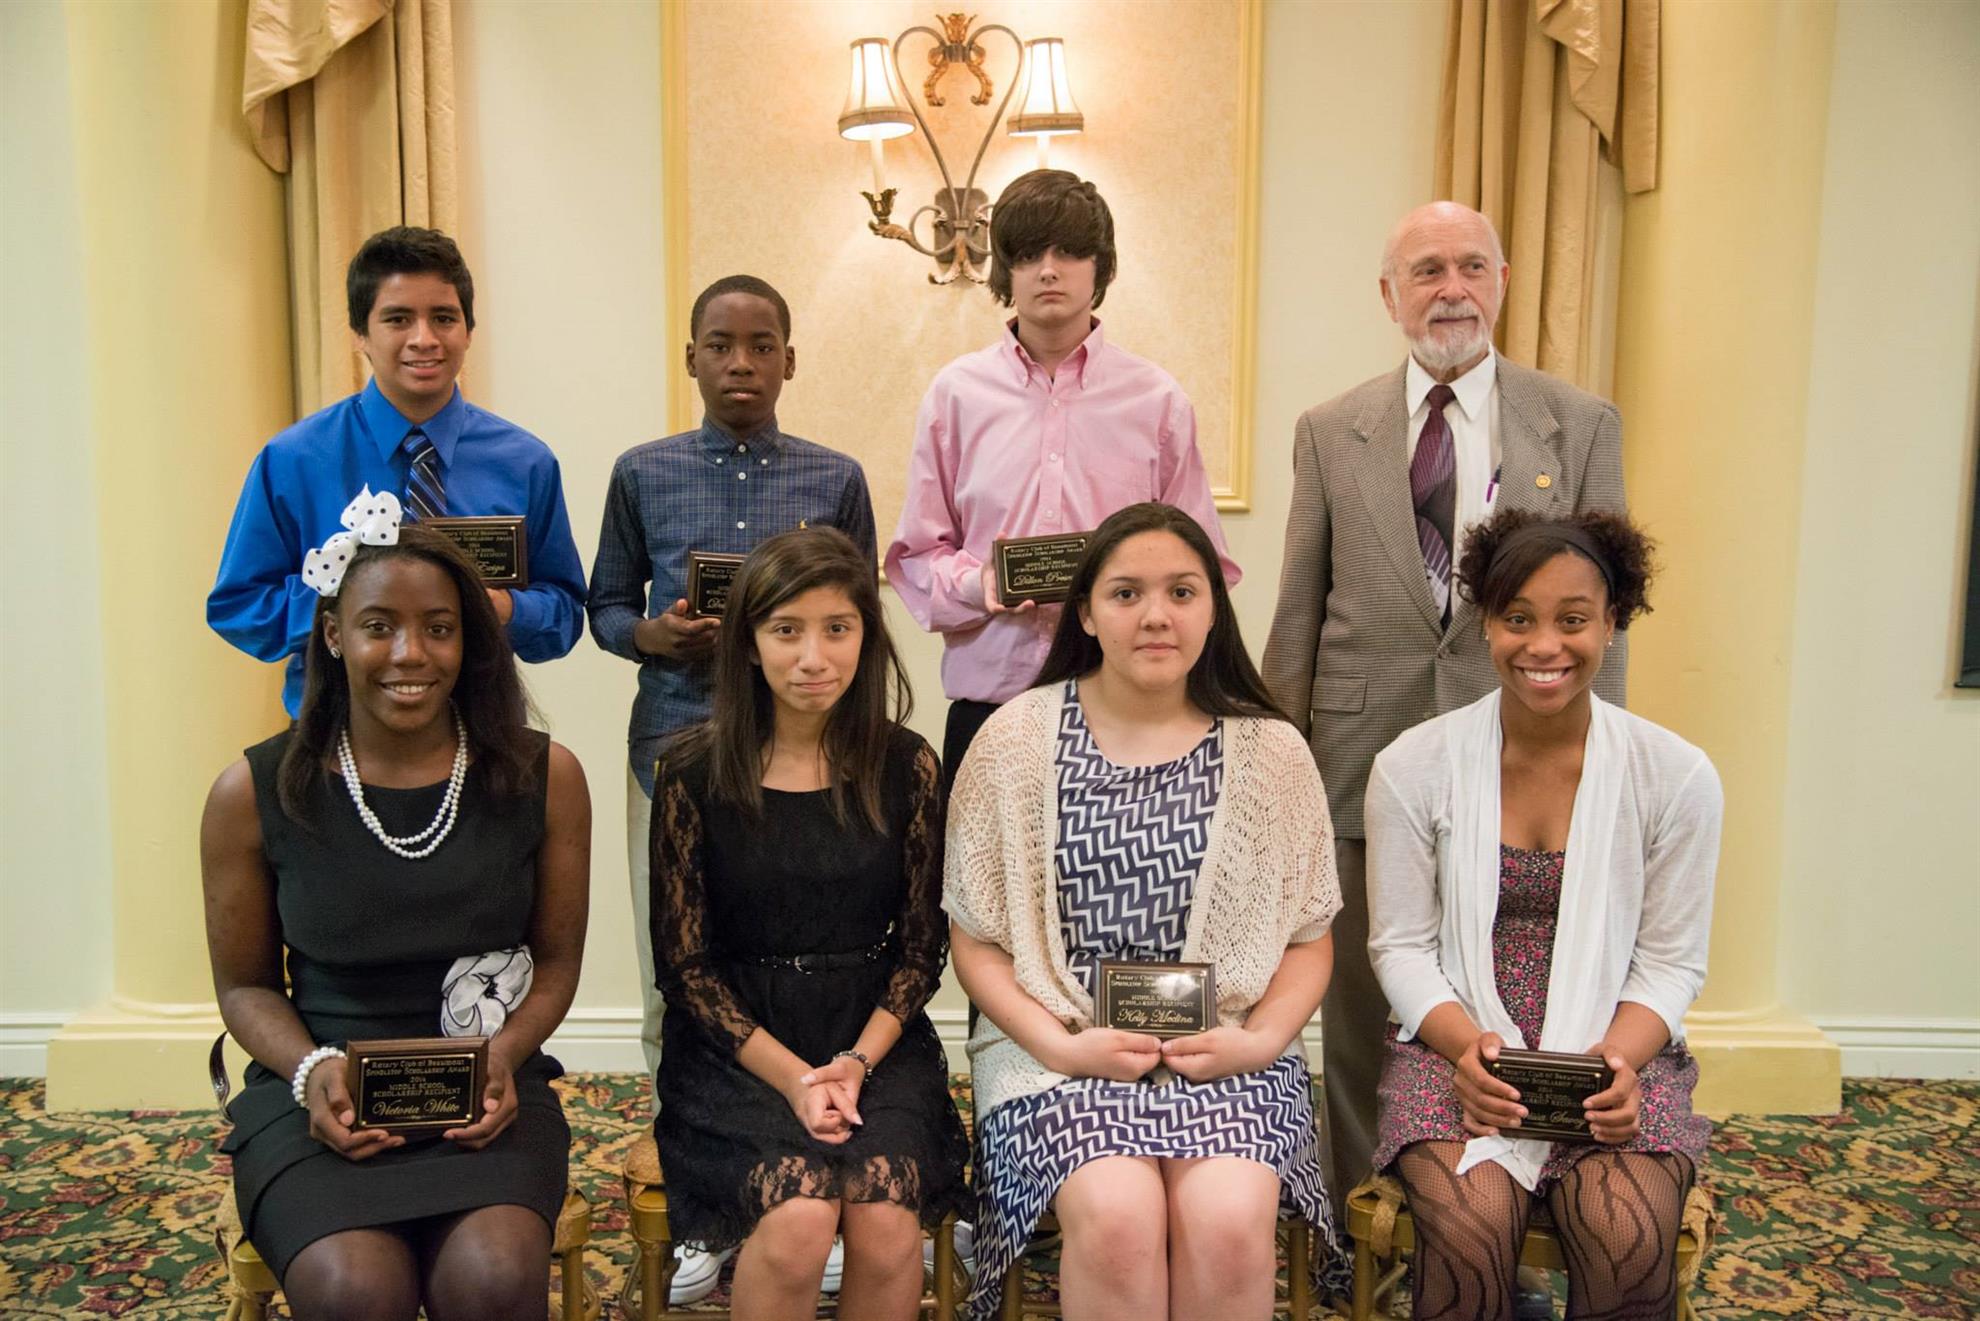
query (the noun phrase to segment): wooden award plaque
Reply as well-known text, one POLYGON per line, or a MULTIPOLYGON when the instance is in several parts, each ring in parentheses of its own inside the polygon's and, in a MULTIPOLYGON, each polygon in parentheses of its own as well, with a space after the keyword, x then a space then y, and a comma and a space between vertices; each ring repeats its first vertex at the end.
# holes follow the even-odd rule
POLYGON ((528 547, 525 519, 521 516, 491 515, 484 516, 439 517, 422 520, 418 525, 445 535, 463 550, 474 565, 486 587, 523 588, 528 586, 528 547))
POLYGON ((1511 1049, 1501 1049, 1499 1060, 1486 1063, 1488 1071, 1520 1092, 1519 1103, 1529 1111, 1517 1128, 1501 1130, 1504 1137, 1589 1143, 1593 1136, 1582 1104, 1587 1098, 1608 1088, 1613 1082, 1613 1073, 1601 1056, 1511 1049))
POLYGON ((487 1072, 488 1037, 476 1036, 351 1041, 347 1045, 347 1084, 356 1114, 352 1129, 374 1128, 402 1132, 462 1127, 481 1119, 487 1072))
POLYGON ((1216 1024, 1214 968, 1205 963, 1149 962, 1104 960, 1098 964, 1097 1022, 1102 1026, 1164 1038, 1193 1035, 1207 1030, 1216 1024))

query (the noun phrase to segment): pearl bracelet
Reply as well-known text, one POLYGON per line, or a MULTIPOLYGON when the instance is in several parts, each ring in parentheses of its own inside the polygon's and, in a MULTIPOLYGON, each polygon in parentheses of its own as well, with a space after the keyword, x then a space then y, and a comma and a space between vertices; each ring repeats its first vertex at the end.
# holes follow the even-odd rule
POLYGON ((305 1090, 309 1076, 317 1065, 330 1058, 348 1058, 344 1050, 333 1045, 318 1047, 302 1059, 293 1075, 291 1087, 292 1095, 297 1104, 306 1109, 305 1090))

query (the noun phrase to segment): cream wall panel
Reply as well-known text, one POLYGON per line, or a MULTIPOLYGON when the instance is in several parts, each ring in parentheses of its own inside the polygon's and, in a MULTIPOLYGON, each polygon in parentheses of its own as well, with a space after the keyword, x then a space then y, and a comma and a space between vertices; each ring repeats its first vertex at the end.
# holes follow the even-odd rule
MULTIPOLYGON (((897 521, 917 406, 930 378, 946 361, 991 342, 1007 314, 980 285, 929 286, 932 261, 867 231, 870 213, 858 190, 872 187, 868 145, 839 139, 835 122, 846 95, 849 41, 931 22, 929 7, 911 0, 689 0, 684 7, 688 190, 687 297, 722 275, 748 271, 776 285, 793 307, 800 370, 779 410, 786 429, 856 455, 868 469, 883 540, 897 521)), ((1009 0, 971 12, 1028 36, 1064 37, 1074 94, 1087 119, 1085 133, 1053 141, 1052 164, 1096 181, 1115 215, 1121 270, 1100 311, 1111 339, 1165 366, 1192 396, 1213 488, 1229 489, 1232 471, 1233 345, 1244 91, 1237 79, 1245 6, 1228 0, 1146 0, 1134 5, 1009 0)), ((948 102, 929 118, 959 187, 994 108, 969 105, 974 79, 952 67, 938 89, 948 102)), ((899 189, 894 220, 933 200, 942 178, 918 135, 888 143, 888 183, 899 189)), ((1034 145, 997 131, 977 178, 988 198, 1037 162, 1034 145)), ((1016 76, 1016 48, 999 33, 982 39, 998 99, 1016 76)), ((917 99, 927 69, 925 36, 909 41, 901 62, 917 99)))
POLYGON ((0 632, 0 1075, 42 1072, 46 1038, 59 1021, 107 993, 110 985, 110 873, 96 500, 86 361, 89 330, 85 309, 67 27, 60 0, 26 0, 0 8, 0 250, 12 255, 0 269, 0 413, 0 632))
MULTIPOLYGON (((587 570, 595 554, 609 469, 621 451, 664 434, 664 383, 676 360, 661 340, 665 302, 660 215, 659 11, 655 6, 614 3, 519 5, 493 0, 456 0, 455 15, 458 72, 463 248, 477 279, 477 329, 463 386, 474 400, 539 435, 559 456, 574 535, 587 570)), ((597 647, 586 634, 565 660, 521 668, 554 736, 575 752, 587 774, 593 809, 592 904, 583 976, 571 1018, 558 1040, 567 1065, 639 1069, 637 1048, 600 1054, 594 1042, 601 1034, 629 1045, 636 1037, 639 977, 632 936, 625 851, 626 729, 637 678, 634 665, 597 647)))
POLYGON ((1840 6, 1822 207, 1795 609, 1782 902, 1784 991, 1844 1043, 1846 1070, 1980 1073, 1980 985, 1971 958, 1980 921, 1980 837, 1973 812, 1980 783, 1980 693, 1950 688, 1957 666, 1974 470, 1976 370, 1980 365, 1980 161, 1968 139, 1980 116, 1980 7, 1913 0, 1877 6, 1840 6))
POLYGON ((238 110, 245 0, 191 0, 171 6, 66 5, 84 298, 89 338, 85 360, 101 569, 95 599, 100 610, 108 836, 113 881, 111 994, 68 1022, 49 1045, 50 1109, 122 1108, 197 1103, 205 1088, 201 1064, 217 1024, 203 934, 196 834, 208 784, 243 747, 280 727, 275 670, 243 658, 204 626, 204 600, 239 485, 253 451, 292 416, 282 184, 254 155, 238 110))
POLYGON ((1245 575, 1233 597, 1252 657, 1262 656, 1276 602, 1292 483, 1292 434, 1299 413, 1403 362, 1406 347, 1379 300, 1380 255, 1390 229, 1405 211, 1429 200, 1440 61, 1408 55, 1440 51, 1446 14, 1442 0, 1322 4, 1274 0, 1265 7, 1257 349, 1253 508, 1223 523, 1245 575))

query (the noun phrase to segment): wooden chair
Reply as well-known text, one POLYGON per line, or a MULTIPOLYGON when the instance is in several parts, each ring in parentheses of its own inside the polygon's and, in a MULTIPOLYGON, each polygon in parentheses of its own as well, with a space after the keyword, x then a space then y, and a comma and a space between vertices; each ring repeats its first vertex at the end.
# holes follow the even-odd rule
MULTIPOLYGON (((268 1304, 281 1285, 247 1238, 230 1184, 216 1209, 212 1235, 225 1275, 224 1296, 227 1306, 223 1321, 264 1321, 268 1304)), ((590 1239, 592 1217, 590 1203, 579 1190, 568 1189, 553 1234, 552 1256, 559 1262, 561 1285, 560 1321, 597 1321, 602 1303, 584 1268, 584 1250, 590 1239)), ((209 1079, 223 1108, 230 1087, 224 1070, 224 1033, 214 1043, 209 1056, 209 1079)))
MULTIPOLYGON (((1278 1227, 1286 1243, 1287 1285, 1277 1296, 1276 1310, 1288 1312, 1293 1321, 1310 1321, 1315 1306, 1311 1276, 1312 1228, 1302 1217, 1281 1217, 1278 1227)), ((1042 1216, 1034 1240, 1006 1272, 999 1321, 1020 1321, 1033 1317, 1063 1317, 1059 1303, 1023 1294, 1024 1259, 1056 1244, 1059 1226, 1055 1216, 1049 1212, 1042 1216)))
MULTIPOLYGON (((678 1266, 668 1218, 666 1189, 655 1142, 650 1133, 639 1136, 624 1162, 622 1177, 635 1253, 621 1296, 621 1314, 639 1321, 702 1321, 730 1315, 726 1309, 676 1308, 670 1304, 671 1283, 678 1266)), ((921 1301, 921 1313, 935 1321, 953 1321, 968 1282, 959 1269, 954 1246, 954 1216, 950 1216, 933 1232, 934 1264, 932 1283, 921 1301)))
MULTIPOLYGON (((1377 1174, 1356 1187, 1347 1198, 1346 1230, 1354 1243, 1352 1321, 1373 1321, 1405 1273, 1416 1244, 1413 1221, 1407 1209, 1401 1184, 1391 1176, 1377 1174)), ((1709 1193, 1694 1184, 1687 1197, 1676 1247, 1679 1287, 1676 1315, 1678 1321, 1696 1321, 1689 1295, 1717 1229, 1718 1219, 1709 1193)), ((1521 1265, 1552 1271, 1567 1269, 1559 1237, 1543 1205, 1535 1211, 1522 1247, 1521 1265)))

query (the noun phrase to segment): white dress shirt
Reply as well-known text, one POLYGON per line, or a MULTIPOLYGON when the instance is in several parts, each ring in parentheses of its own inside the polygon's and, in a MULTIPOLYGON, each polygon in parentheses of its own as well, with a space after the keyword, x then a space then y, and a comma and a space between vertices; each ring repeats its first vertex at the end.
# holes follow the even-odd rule
MULTIPOLYGON (((1469 528, 1490 516, 1497 493, 1495 477, 1500 461, 1496 350, 1491 350, 1477 365, 1451 383, 1457 413, 1444 409, 1454 442, 1456 543, 1452 556, 1453 565, 1460 559, 1469 528)), ((1438 383, 1411 354, 1406 367, 1405 398, 1409 410, 1408 457, 1413 461, 1417 443, 1429 414, 1428 393, 1438 383)))

